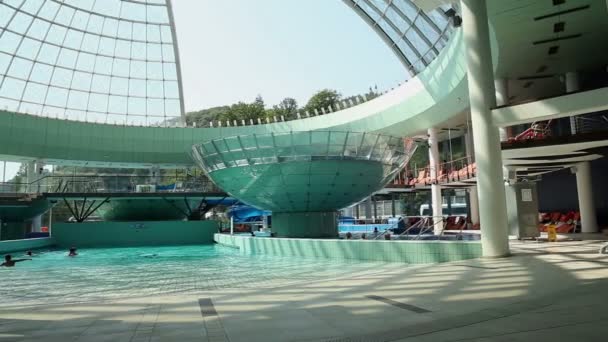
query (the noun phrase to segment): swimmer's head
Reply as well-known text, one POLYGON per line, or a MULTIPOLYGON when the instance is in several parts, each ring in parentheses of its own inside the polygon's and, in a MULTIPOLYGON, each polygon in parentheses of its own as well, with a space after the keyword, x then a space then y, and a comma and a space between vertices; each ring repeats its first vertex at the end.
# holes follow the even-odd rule
POLYGON ((6 254, 4 258, 6 262, 7 262, 11 261, 12 257, 10 254, 6 254))
POLYGON ((76 252, 76 248, 75 247, 71 247, 69 250, 70 253, 72 253, 76 252))
POLYGON ((26 253, 26 255, 31 256, 32 256, 32 252, 28 250, 26 253))

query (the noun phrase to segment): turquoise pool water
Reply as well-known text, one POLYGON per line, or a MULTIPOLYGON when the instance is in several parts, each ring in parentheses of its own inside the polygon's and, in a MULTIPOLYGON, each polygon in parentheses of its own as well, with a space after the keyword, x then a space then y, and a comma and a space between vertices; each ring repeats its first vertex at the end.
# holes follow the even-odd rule
MULTIPOLYGON (((219 289, 258 288, 270 288, 296 282, 344 276, 353 272, 374 272, 379 264, 321 259, 303 259, 283 257, 242 255, 238 250, 214 245, 201 246, 190 246, 80 249, 77 257, 67 257, 67 251, 36 251, 32 261, 19 262, 14 268, 0 268, 0 305, 32 305, 102 300, 128 297, 200 292, 219 289)), ((12 253, 14 258, 26 257, 21 253, 12 253)))

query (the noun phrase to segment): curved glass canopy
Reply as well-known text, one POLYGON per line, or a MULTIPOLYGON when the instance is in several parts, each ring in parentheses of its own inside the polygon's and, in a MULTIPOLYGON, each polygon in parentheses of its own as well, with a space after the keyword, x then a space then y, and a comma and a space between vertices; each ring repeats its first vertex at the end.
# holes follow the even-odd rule
POLYGON ((351 7, 379 34, 392 49, 413 77, 420 72, 434 60, 448 41, 453 29, 449 19, 445 12, 453 7, 449 5, 444 5, 428 13, 424 12, 410 0, 344 0, 345 3, 351 7))
MULTIPOLYGON (((0 109, 37 115, 83 121, 137 125, 175 125, 184 116, 184 107, 178 51, 170 0, 0 0, 0 109)), ((434 60, 447 43, 452 29, 445 11, 451 8, 446 5, 426 14, 410 0, 344 0, 374 28, 395 52, 413 77, 434 60)))
POLYGON ((170 0, 0 0, 0 109, 45 116, 84 121, 138 125, 172 125, 178 122, 184 111, 177 46, 172 16, 170 0))

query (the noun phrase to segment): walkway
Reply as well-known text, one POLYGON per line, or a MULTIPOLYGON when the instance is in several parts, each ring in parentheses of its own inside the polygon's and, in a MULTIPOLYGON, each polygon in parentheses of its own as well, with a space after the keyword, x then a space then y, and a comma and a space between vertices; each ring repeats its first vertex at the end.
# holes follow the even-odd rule
POLYGON ((500 341, 561 340, 604 341, 608 333, 608 312, 604 306, 608 301, 608 256, 597 254, 600 241, 572 241, 555 243, 513 242, 514 257, 505 259, 481 260, 426 266, 403 266, 399 264, 386 264, 372 270, 362 270, 345 277, 327 278, 281 285, 275 288, 222 290, 77 304, 45 305, 26 307, 3 307, 0 311, 0 341, 234 341, 500 341))

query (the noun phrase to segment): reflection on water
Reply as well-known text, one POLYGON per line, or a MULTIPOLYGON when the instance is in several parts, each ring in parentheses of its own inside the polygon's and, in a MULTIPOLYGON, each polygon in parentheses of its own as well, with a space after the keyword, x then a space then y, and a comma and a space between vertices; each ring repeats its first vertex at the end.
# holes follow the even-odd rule
MULTIPOLYGON (((293 282, 342 276, 353 272, 377 269, 378 263, 285 257, 243 255, 235 249, 213 245, 201 246, 187 246, 78 249, 78 257, 67 257, 67 251, 36 251, 32 261, 19 262, 15 268, 0 268, 0 296, 3 305, 20 305, 73 302, 176 293, 185 293, 226 288, 269 288, 293 282)), ((14 253, 13 258, 20 258, 19 253, 14 253)))

